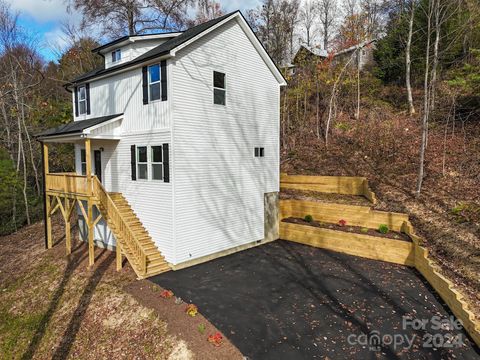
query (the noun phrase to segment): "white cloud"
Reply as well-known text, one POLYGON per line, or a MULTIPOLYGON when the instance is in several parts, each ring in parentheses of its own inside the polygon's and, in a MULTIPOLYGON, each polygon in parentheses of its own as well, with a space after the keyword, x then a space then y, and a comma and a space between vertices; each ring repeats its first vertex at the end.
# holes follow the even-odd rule
POLYGON ((69 14, 67 11, 67 7, 64 0, 10 0, 11 6, 13 10, 20 11, 22 15, 27 15, 37 22, 42 23, 50 21, 63 21, 72 20, 72 18, 78 18, 78 13, 69 14))

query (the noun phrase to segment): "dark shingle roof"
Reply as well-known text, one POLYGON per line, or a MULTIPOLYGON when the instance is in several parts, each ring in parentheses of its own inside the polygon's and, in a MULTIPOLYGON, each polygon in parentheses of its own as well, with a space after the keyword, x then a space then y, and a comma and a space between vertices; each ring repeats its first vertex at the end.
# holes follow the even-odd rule
POLYGON ((150 33, 133 35, 129 36, 129 35, 121 37, 109 42, 102 45, 92 50, 92 52, 98 52, 103 49, 107 48, 131 38, 141 38, 150 36, 161 35, 169 35, 174 36, 174 34, 177 34, 182 32, 180 31, 175 31, 173 32, 152 33, 150 33))
POLYGON ((82 75, 74 79, 71 83, 77 83, 81 82, 122 69, 168 54, 172 50, 212 27, 234 14, 239 10, 195 26, 185 31, 181 34, 167 41, 134 59, 125 63, 114 66, 107 69, 103 67, 97 69, 82 75))
POLYGON ((105 116, 79 121, 75 121, 53 128, 48 129, 36 135, 37 138, 43 138, 53 136, 81 133, 84 130, 99 124, 123 115, 124 114, 116 114, 114 115, 105 116))

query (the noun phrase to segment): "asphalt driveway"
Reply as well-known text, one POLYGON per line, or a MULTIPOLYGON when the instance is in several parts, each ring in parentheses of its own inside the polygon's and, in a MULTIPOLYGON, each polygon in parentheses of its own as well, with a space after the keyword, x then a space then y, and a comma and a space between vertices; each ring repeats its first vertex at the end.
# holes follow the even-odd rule
POLYGON ((179 271, 165 273, 150 279, 163 287, 169 289, 186 301, 197 305, 201 313, 221 331, 250 359, 397 359, 479 359, 480 355, 463 330, 458 330, 448 310, 415 270, 402 266, 350 256, 280 240, 179 271))

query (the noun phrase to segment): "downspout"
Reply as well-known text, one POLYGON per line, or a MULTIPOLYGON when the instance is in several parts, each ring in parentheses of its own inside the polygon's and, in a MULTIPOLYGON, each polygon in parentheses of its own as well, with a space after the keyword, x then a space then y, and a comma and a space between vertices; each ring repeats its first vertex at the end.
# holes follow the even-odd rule
POLYGON ((39 141, 41 145, 42 168, 42 179, 43 201, 44 223, 44 227, 45 249, 48 249, 48 239, 47 218, 47 211, 46 204, 47 206, 46 200, 47 202, 46 191, 46 186, 45 165, 45 161, 44 146, 43 141, 39 141))

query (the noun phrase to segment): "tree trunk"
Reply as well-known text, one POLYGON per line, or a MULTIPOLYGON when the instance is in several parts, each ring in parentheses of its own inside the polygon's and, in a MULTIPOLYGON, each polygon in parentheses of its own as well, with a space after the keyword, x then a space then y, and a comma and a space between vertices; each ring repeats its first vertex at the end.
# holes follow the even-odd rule
POLYGON ((342 69, 339 75, 335 81, 332 90, 329 102, 329 108, 325 131, 325 146, 328 147, 328 138, 330 125, 332 120, 335 116, 333 114, 335 108, 337 88, 340 81, 343 75, 343 74, 348 67, 349 65, 356 55, 355 51, 350 58, 346 63, 342 69))
POLYGON ((355 119, 358 120, 359 120, 360 114, 360 102, 361 98, 360 89, 360 56, 360 48, 357 48, 357 106, 355 114, 355 119))
POLYGON ((406 84, 407 94, 409 106, 409 114, 412 115, 416 113, 413 101, 412 91, 411 84, 411 46, 413 33, 413 29, 415 9, 415 0, 412 0, 411 5, 410 17, 409 22, 409 30, 406 47, 406 84))
POLYGON ((420 195, 422 187, 424 174, 425 150, 426 149, 427 137, 429 114, 430 99, 429 98, 430 91, 429 90, 429 80, 430 58, 430 43, 431 27, 432 5, 433 0, 429 0, 428 24, 427 33, 426 55, 425 64, 424 89, 424 105, 422 121, 422 133, 420 150, 419 157, 419 165, 416 192, 417 197, 420 195))
POLYGON ((440 20, 440 0, 435 0, 435 39, 434 46, 433 61, 431 75, 431 82, 430 87, 431 91, 430 100, 430 110, 433 111, 435 110, 435 97, 437 77, 437 71, 439 59, 438 60, 439 54, 439 47, 441 27, 440 20))

